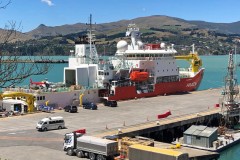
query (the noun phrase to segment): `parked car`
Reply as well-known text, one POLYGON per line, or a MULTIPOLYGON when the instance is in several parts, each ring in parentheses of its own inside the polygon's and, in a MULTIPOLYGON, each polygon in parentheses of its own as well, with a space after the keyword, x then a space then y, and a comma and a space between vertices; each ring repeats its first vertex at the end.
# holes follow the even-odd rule
POLYGON ((50 112, 54 110, 53 107, 44 105, 39 105, 38 108, 39 111, 46 112, 50 112))
POLYGON ((78 110, 77 106, 72 105, 68 105, 64 107, 65 112, 74 113, 75 111, 75 114, 78 110))
POLYGON ((106 106, 115 107, 117 107, 117 101, 113 100, 106 100, 102 103, 106 106))
POLYGON ((83 104, 83 108, 86 109, 97 110, 97 105, 96 104, 91 102, 88 102, 83 104))

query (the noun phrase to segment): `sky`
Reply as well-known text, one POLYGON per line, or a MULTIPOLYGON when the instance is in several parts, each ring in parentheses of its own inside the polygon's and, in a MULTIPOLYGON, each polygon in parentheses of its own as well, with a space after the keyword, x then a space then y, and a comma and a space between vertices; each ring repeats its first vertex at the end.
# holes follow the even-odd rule
MULTIPOLYGON (((48 26, 60 26, 65 24, 88 23, 90 14, 93 16, 93 22, 99 24, 113 22, 121 20, 130 20, 135 18, 156 15, 162 15, 180 18, 187 20, 197 20, 220 23, 230 23, 240 21, 240 14, 239 10, 240 4, 240 0, 11 0, 11 3, 4 9, 0 9, 0 28, 3 28, 11 22, 16 22, 17 24, 21 24, 21 32, 27 32, 36 28, 41 24, 48 26)), ((10 0, 0 0, 0 7, 10 0)))

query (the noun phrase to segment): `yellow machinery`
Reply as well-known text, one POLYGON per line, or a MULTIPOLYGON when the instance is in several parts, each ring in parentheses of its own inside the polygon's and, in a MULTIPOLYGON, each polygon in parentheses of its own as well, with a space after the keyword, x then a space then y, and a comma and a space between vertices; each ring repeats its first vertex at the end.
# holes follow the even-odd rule
POLYGON ((84 93, 80 94, 79 98, 80 102, 80 106, 83 106, 83 98, 84 94, 82 94, 84 93))
POLYGON ((177 59, 187 60, 191 65, 191 68, 193 72, 198 72, 199 69, 202 65, 202 61, 198 55, 198 54, 193 52, 188 55, 176 56, 174 57, 177 59))
POLYGON ((20 92, 11 92, 7 93, 1 93, 0 96, 0 100, 1 100, 5 97, 10 97, 14 99, 17 97, 21 97, 23 98, 24 96, 24 100, 28 105, 28 112, 33 112, 34 110, 34 96, 31 94, 20 92))

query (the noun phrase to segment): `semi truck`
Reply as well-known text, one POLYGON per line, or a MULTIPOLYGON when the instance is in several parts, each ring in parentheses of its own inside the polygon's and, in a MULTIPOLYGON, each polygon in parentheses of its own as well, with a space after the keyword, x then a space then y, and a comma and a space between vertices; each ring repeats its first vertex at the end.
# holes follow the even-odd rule
POLYGON ((73 133, 69 133, 65 134, 63 150, 66 151, 69 156, 71 156, 75 155, 80 158, 88 157, 91 160, 104 160, 108 159, 113 160, 114 158, 118 153, 118 142, 113 140, 106 139, 90 136, 85 135, 74 132, 73 133))
POLYGON ((154 143, 152 139, 141 137, 133 137, 135 138, 127 137, 122 137, 121 139, 113 140, 91 136, 88 136, 74 132, 73 133, 69 133, 65 135, 65 140, 63 149, 67 152, 69 156, 75 155, 80 158, 88 158, 91 160, 149 160, 189 160, 188 154, 176 150, 170 149, 165 149, 154 147, 154 143))

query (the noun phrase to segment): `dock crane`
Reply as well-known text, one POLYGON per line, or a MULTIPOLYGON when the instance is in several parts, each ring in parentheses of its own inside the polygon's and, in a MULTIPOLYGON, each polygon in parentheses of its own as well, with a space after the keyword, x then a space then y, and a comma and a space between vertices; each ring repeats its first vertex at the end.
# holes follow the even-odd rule
POLYGON ((230 127, 234 127, 234 125, 239 124, 240 115, 239 96, 239 90, 238 86, 237 79, 234 72, 235 67, 233 57, 233 51, 230 51, 229 54, 229 58, 228 65, 227 69, 228 69, 227 75, 225 77, 225 86, 222 92, 223 98, 221 105, 221 113, 223 116, 225 122, 224 123, 230 127))
POLYGON ((192 49, 192 53, 191 51, 188 55, 174 56, 176 60, 177 59, 182 60, 186 60, 191 64, 191 68, 193 72, 198 72, 200 67, 202 66, 202 61, 198 55, 196 51, 195 53, 194 47, 194 43, 192 46, 193 47, 192 49))

